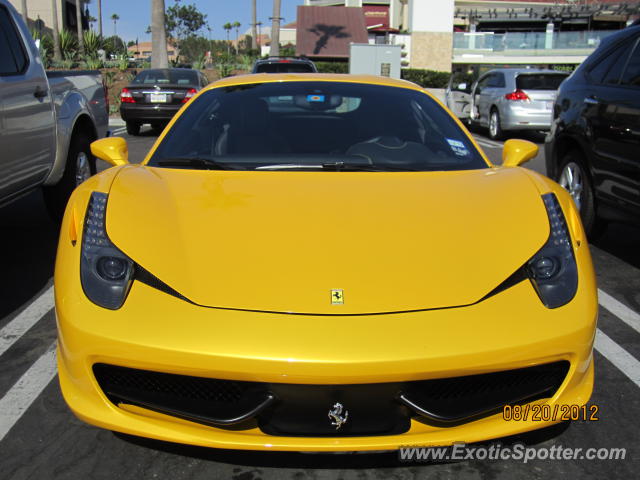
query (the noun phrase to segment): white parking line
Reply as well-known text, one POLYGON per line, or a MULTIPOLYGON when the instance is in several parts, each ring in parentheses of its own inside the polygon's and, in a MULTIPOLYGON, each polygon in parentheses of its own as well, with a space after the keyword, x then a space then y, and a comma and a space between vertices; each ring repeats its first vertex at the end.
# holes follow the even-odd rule
POLYGON ((47 350, 22 376, 4 396, 0 400, 0 441, 1 441, 53 378, 56 374, 56 359, 55 350, 56 342, 54 341, 47 350))
POLYGON ((638 332, 640 333, 640 315, 602 290, 598 288, 599 301, 600 305, 638 332))
POLYGON ((640 362, 634 358, 634 357, 605 334, 601 330, 597 329, 595 343, 595 348, 639 387, 640 387, 640 362))
POLYGON ((111 135, 114 136, 119 135, 125 132, 126 130, 126 128, 117 128, 111 132, 111 135))
POLYGON ((50 310, 54 307, 54 287, 51 286, 37 298, 17 316, 0 330, 0 356, 8 349, 50 310))

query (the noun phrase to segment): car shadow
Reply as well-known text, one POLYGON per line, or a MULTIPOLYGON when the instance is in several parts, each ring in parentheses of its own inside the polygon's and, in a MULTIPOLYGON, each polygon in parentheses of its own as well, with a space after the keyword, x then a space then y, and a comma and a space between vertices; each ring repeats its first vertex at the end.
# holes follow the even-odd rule
POLYGON ((25 304, 50 284, 53 274, 59 231, 59 226, 49 218, 41 191, 36 190, 0 209, 0 239, 2 239, 2 253, 0 259, 2 266, 2 274, 0 278, 0 320, 25 304))

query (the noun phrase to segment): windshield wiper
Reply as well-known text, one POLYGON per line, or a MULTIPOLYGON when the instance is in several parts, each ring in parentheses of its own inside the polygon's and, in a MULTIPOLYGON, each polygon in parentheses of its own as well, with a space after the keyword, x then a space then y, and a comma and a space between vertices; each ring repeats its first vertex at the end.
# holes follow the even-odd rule
POLYGON ((381 165, 338 161, 336 162, 322 163, 322 168, 326 170, 345 171, 365 171, 380 172, 392 170, 393 171, 424 171, 406 167, 385 164, 381 165))
POLYGON ((198 169, 213 170, 229 170, 233 169, 228 164, 217 162, 214 160, 202 157, 173 157, 156 161, 157 165, 165 167, 189 167, 198 169))

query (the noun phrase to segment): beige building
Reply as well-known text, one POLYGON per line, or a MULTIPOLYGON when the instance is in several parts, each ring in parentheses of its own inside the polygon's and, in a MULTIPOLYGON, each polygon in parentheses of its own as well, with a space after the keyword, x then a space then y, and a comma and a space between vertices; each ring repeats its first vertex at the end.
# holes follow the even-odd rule
MULTIPOLYGON (((136 45, 129 46, 128 51, 129 57, 140 59, 146 59, 152 55, 152 42, 140 42, 136 45)), ((174 47, 167 43, 167 54, 169 60, 175 60, 177 57, 177 53, 174 47)))
MULTIPOLYGON (((27 14, 29 21, 29 25, 32 29, 36 27, 36 22, 39 18, 43 23, 43 30, 50 31, 52 27, 53 18, 52 13, 52 0, 27 0, 27 14)), ((61 30, 66 29, 74 32, 77 30, 76 21, 76 4, 75 0, 56 0, 57 6, 58 28, 61 30)), ((81 0, 83 29, 88 31, 89 27, 87 16, 85 15, 87 0, 81 0)), ((22 0, 9 0, 19 13, 22 13, 22 0)))

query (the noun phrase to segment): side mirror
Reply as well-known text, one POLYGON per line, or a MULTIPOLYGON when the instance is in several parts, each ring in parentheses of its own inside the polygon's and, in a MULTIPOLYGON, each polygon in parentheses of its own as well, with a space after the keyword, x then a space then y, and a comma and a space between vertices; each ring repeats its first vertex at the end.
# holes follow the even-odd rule
POLYGON ((530 141, 517 139, 510 139, 505 142, 503 147, 502 158, 503 161, 502 166, 507 167, 515 167, 521 165, 535 157, 539 150, 537 145, 530 141))
POLYGON ((110 137, 93 141, 90 146, 92 154, 96 157, 114 166, 124 165, 128 164, 128 147, 126 141, 120 137, 110 137))
POLYGON ((467 86, 467 84, 463 82, 457 85, 457 90, 461 90, 462 91, 466 90, 467 86))

